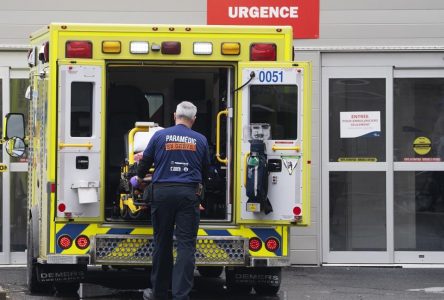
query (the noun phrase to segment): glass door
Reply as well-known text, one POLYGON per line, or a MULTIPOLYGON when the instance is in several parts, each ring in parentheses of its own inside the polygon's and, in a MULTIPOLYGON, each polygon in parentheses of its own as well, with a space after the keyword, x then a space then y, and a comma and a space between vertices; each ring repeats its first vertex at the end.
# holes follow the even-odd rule
MULTIPOLYGON (((3 146, 0 155, 0 162, 3 167, 0 176, 0 183, 2 186, 2 193, 0 193, 0 222, 1 226, 0 237, 0 264, 22 264, 26 262, 26 232, 27 200, 27 156, 19 158, 12 158, 6 152, 3 146)), ((29 106, 29 101, 25 99, 25 94, 28 83, 28 74, 27 70, 11 70, 7 67, 0 67, 0 107, 2 120, 8 112, 17 112, 25 114, 25 121, 27 118, 29 106)))
POLYGON ((386 149, 393 149, 390 136, 391 128, 390 118, 392 111, 391 103, 392 79, 392 67, 326 67, 322 69, 323 79, 322 120, 326 120, 322 125, 322 160, 324 164, 322 175, 323 186, 322 190, 323 206, 322 210, 323 262, 330 263, 390 263, 393 259, 393 240, 391 236, 393 231, 392 218, 391 183, 392 153, 386 149))
POLYGON ((425 70, 399 70, 395 69, 394 74, 394 215, 394 257, 395 263, 444 263, 444 70, 435 69, 425 70))

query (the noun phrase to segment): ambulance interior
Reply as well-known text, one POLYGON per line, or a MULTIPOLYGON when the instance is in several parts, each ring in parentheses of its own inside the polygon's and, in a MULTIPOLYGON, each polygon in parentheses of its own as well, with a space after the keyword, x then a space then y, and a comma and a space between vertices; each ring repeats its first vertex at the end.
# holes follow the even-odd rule
MULTIPOLYGON (((232 67, 226 66, 167 66, 155 65, 147 66, 142 64, 132 65, 128 64, 114 65, 109 64, 107 74, 106 158, 105 197, 105 214, 108 221, 124 222, 117 214, 119 203, 119 187, 121 167, 127 156, 127 134, 134 127, 136 122, 154 122, 163 127, 168 127, 174 125, 173 114, 178 103, 185 100, 194 103, 198 109, 196 119, 193 130, 205 135, 208 141, 210 150, 210 168, 208 177, 205 183, 206 187, 205 197, 202 202, 201 217, 202 222, 212 222, 229 221, 231 217, 231 185, 227 183, 230 167, 218 162, 215 155, 216 151, 216 115, 227 107, 228 87, 233 87, 232 67)), ((227 121, 222 118, 220 153, 222 157, 226 157, 227 149, 227 138, 231 138, 233 134, 227 132, 227 121)), ((148 212, 142 219, 133 220, 137 222, 150 222, 150 216, 148 212)))

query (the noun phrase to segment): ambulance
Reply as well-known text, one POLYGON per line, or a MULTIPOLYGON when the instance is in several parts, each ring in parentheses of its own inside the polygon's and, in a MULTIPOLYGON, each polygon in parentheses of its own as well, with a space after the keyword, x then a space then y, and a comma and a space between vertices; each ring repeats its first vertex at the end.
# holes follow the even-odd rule
POLYGON ((290 265, 290 230, 292 226, 310 226, 311 114, 311 63, 294 61, 292 28, 284 26, 216 26, 77 24, 53 23, 32 35, 28 61, 30 68, 30 86, 27 93, 30 103, 29 119, 18 113, 9 113, 4 121, 4 139, 9 154, 18 157, 26 155, 29 162, 27 255, 29 291, 34 292, 50 287, 76 289, 92 266, 102 267, 104 271, 114 268, 150 268, 154 245, 149 202, 144 202, 143 191, 137 191, 127 184, 144 144, 136 143, 136 134, 145 134, 146 139, 156 130, 174 125, 173 114, 178 103, 185 100, 193 102, 198 108, 194 129, 207 137, 210 146, 211 162, 208 178, 204 179, 205 191, 201 206, 201 218, 197 241, 196 266, 201 276, 218 277, 225 273, 227 290, 248 293, 254 289, 257 294, 276 294, 280 289, 282 267, 290 265))

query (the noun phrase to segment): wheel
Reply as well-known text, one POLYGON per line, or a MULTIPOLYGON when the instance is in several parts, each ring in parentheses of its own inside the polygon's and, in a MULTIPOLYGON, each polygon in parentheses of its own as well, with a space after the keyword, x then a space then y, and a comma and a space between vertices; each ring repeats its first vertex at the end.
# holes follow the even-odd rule
POLYGON ((236 282, 236 274, 242 272, 241 270, 246 268, 225 268, 226 285, 228 293, 240 294, 245 295, 250 294, 250 293, 252 289, 252 285, 248 283, 236 282))
POLYGON ((31 225, 31 221, 29 221, 27 228, 27 287, 30 294, 48 292, 50 285, 38 282, 37 277, 37 261, 33 254, 33 239, 31 225))
POLYGON ((255 291, 259 295, 268 296, 272 296, 278 293, 280 288, 282 271, 280 267, 269 267, 265 268, 257 268, 257 274, 265 274, 264 278, 269 278, 265 281, 257 282, 254 286, 255 291))
POLYGON ((197 268, 199 273, 202 277, 216 278, 220 277, 223 271, 223 267, 213 266, 214 267, 206 266, 201 266, 197 268))

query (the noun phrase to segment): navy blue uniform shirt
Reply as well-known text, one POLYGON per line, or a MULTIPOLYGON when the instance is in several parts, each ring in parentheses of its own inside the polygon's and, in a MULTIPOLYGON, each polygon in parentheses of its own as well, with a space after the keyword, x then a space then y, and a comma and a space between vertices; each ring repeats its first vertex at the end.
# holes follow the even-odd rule
POLYGON ((137 172, 138 177, 143 178, 146 174, 153 163, 155 170, 152 181, 154 183, 168 182, 175 183, 199 183, 204 181, 204 175, 207 171, 209 163, 209 154, 208 143, 206 137, 182 124, 179 124, 168 128, 157 131, 154 134, 143 153, 143 157, 139 164, 137 172))

